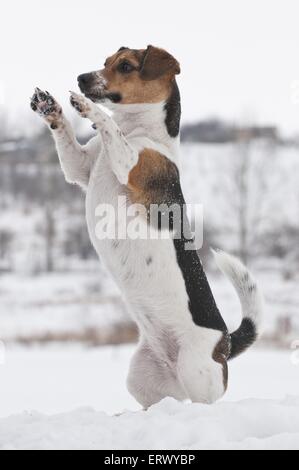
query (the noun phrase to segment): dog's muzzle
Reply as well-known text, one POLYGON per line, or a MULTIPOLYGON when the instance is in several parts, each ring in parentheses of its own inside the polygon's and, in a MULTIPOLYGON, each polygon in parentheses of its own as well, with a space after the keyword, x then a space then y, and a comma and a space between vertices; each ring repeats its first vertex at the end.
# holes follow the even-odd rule
POLYGON ((103 76, 101 72, 93 72, 89 73, 83 74, 78 77, 78 84, 81 91, 86 97, 90 99, 94 102, 102 102, 108 100, 113 103, 120 103, 122 99, 120 94, 115 92, 111 93, 107 91, 107 81, 103 76))
POLYGON ((80 89, 83 94, 91 92, 94 88, 97 88, 102 89, 103 87, 101 81, 102 80, 97 80, 97 76, 95 72, 90 72, 92 73, 87 73, 83 74, 78 77, 78 84, 80 89))
POLYGON ((83 74, 78 77, 78 84, 81 91, 85 96, 95 101, 102 100, 105 95, 105 89, 106 81, 99 72, 92 72, 83 74))

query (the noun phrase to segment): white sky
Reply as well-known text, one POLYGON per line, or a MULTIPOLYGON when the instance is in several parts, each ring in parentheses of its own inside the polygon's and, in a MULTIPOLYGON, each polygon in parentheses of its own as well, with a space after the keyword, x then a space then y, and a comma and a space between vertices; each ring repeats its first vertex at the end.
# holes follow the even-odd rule
POLYGON ((0 96, 13 117, 25 117, 25 125, 36 123, 34 115, 30 114, 28 102, 35 86, 39 86, 52 92, 62 103, 66 103, 68 89, 76 89, 76 76, 81 73, 100 68, 105 58, 121 46, 141 48, 151 44, 166 48, 176 56, 181 63, 182 73, 179 79, 183 103, 183 121, 215 116, 225 117, 233 120, 242 119, 278 124, 287 132, 299 131, 299 105, 293 102, 291 89, 294 80, 299 82, 299 0, 127 0, 1 0, 0 13, 0 96))

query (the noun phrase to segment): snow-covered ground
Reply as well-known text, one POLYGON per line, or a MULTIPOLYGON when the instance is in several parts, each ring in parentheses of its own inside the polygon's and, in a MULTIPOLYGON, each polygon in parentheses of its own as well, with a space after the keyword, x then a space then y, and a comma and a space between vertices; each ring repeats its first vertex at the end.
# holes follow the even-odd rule
POLYGON ((49 417, 36 413, 25 414, 2 420, 0 432, 0 449, 7 450, 134 450, 140 449, 147 450, 204 450, 208 449, 223 450, 299 450, 299 398, 290 398, 280 401, 247 400, 236 403, 220 403, 212 407, 196 404, 186 405, 169 398, 154 406, 146 412, 127 412, 117 417, 111 417, 101 412, 95 412, 90 409, 83 409, 68 413, 49 417))
POLYGON ((228 392, 221 402, 212 406, 181 404, 169 399, 155 406, 146 412, 142 411, 126 390, 125 381, 133 346, 92 349, 78 348, 17 349, 7 350, 5 363, 0 368, 0 449, 57 449, 61 448, 108 449, 149 449, 260 448, 299 448, 299 368, 292 360, 291 351, 279 352, 251 351, 230 364, 230 383, 228 392), (121 412, 122 416, 113 416, 121 412))
POLYGON ((105 276, 99 268, 91 272, 57 273, 51 275, 41 274, 35 277, 18 274, 7 275, 0 278, 0 340, 7 342, 21 338, 28 339, 50 334, 54 336, 62 334, 76 335, 93 328, 99 331, 108 325, 112 326, 116 322, 127 320, 127 315, 120 300, 119 293, 107 273, 105 276))

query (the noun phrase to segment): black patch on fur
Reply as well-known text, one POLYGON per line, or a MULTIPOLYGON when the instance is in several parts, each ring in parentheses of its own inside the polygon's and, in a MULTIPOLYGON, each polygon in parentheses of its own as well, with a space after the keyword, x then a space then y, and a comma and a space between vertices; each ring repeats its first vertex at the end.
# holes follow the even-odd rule
POLYGON ((196 325, 221 331, 227 334, 227 327, 218 309, 211 290, 197 251, 195 250, 186 249, 186 245, 193 244, 191 229, 187 214, 187 210, 184 197, 181 186, 179 172, 175 164, 169 161, 168 169, 152 180, 148 179, 147 188, 155 197, 151 202, 151 207, 149 213, 149 222, 156 225, 158 221, 158 229, 169 229, 174 232, 174 236, 173 241, 178 265, 182 273, 189 299, 189 307, 193 320, 196 325), (168 207, 167 215, 163 206, 168 207), (179 210, 173 210, 175 204, 179 210))
POLYGON ((198 252, 195 250, 186 250, 185 245, 186 241, 183 239, 175 239, 174 242, 178 263, 183 275, 189 300, 189 307, 194 323, 199 326, 212 329, 219 330, 225 333, 227 332, 227 327, 219 311, 214 298, 208 281, 203 268, 198 252))
POLYGON ((241 354, 253 344, 257 339, 257 332, 256 327, 253 321, 249 318, 244 318, 238 330, 231 334, 231 352, 229 358, 229 360, 233 359, 241 354))
POLYGON ((150 266, 152 264, 153 260, 151 256, 149 256, 146 260, 147 267, 148 266, 150 266))
POLYGON ((227 327, 218 309, 211 290, 200 259, 198 251, 194 250, 186 249, 187 243, 189 246, 193 243, 190 224, 188 218, 185 201, 181 186, 179 171, 172 162, 175 171, 169 171, 167 175, 157 182, 155 181, 155 191, 158 201, 152 201, 161 204, 166 204, 170 209, 174 203, 180 208, 180 218, 176 220, 177 214, 169 211, 167 215, 167 220, 163 221, 163 212, 159 221, 159 229, 167 226, 177 234, 173 240, 178 264, 180 268, 184 279, 189 300, 189 307, 193 320, 196 325, 221 331, 227 334, 227 327), (170 213, 170 221, 168 216, 170 213), (156 188, 157 183, 159 188, 156 188))
POLYGON ((105 95, 105 98, 109 99, 111 101, 116 104, 120 102, 121 102, 122 98, 121 94, 119 93, 109 93, 105 95))
POLYGON ((165 122, 167 129, 169 135, 174 138, 178 136, 180 131, 181 111, 181 103, 180 92, 176 81, 174 80, 171 94, 165 106, 166 114, 166 118, 165 122))
POLYGON ((122 50, 127 50, 130 48, 122 46, 118 51, 119 52, 124 51, 122 50))

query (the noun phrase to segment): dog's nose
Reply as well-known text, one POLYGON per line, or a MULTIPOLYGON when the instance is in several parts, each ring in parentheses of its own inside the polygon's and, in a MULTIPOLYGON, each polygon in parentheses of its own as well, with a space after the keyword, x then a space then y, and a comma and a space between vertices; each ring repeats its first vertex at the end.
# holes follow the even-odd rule
POLYGON ((93 78, 93 74, 91 73, 87 73, 79 76, 78 79, 79 86, 85 88, 83 87, 89 86, 93 78))

